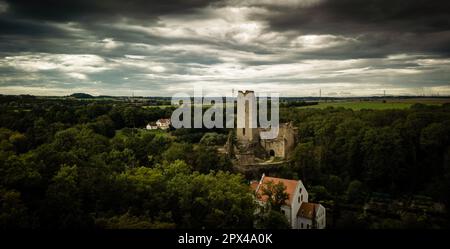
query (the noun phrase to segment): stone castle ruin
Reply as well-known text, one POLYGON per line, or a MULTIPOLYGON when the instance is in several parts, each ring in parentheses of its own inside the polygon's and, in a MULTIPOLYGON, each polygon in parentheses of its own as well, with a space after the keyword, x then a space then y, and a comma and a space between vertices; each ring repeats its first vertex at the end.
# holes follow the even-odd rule
POLYGON ((261 139, 260 133, 268 130, 264 128, 253 128, 257 126, 257 106, 255 92, 246 90, 248 91, 239 91, 237 99, 238 107, 237 116, 238 128, 236 128, 235 133, 230 135, 225 146, 226 152, 237 166, 265 165, 269 165, 287 161, 291 156, 295 146, 295 140, 297 129, 293 126, 291 122, 279 124, 279 129, 278 136, 273 139, 261 139))

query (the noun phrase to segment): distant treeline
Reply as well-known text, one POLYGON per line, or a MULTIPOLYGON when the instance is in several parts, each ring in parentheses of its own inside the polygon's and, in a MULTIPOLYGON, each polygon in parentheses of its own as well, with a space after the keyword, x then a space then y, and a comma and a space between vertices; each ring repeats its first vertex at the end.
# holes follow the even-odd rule
POLYGON ((297 100, 295 101, 283 101, 280 103, 280 107, 296 107, 309 106, 316 105, 319 103, 316 101, 311 101, 305 102, 307 101, 301 101, 297 100))

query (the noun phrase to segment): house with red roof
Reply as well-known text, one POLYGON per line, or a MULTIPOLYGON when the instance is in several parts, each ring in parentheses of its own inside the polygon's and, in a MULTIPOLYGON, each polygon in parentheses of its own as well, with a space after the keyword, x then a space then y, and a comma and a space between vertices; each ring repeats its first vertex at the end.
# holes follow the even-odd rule
POLYGON ((268 196, 263 194, 263 189, 270 182, 274 184, 282 183, 286 187, 285 192, 289 195, 284 205, 281 208, 281 212, 285 215, 292 228, 297 229, 325 228, 326 223, 325 214, 325 209, 321 204, 309 203, 308 200, 308 193, 304 185, 301 180, 295 180, 271 177, 267 176, 263 174, 259 182, 255 181, 251 183, 251 187, 255 192, 256 200, 260 205, 264 205, 268 201, 268 196))
POLYGON ((299 211, 297 212, 296 223, 298 229, 324 229, 326 226, 326 210, 321 204, 304 202, 300 207, 299 211))
POLYGON ((156 122, 157 127, 160 129, 165 129, 163 130, 170 128, 171 120, 169 119, 158 119, 156 122))
POLYGON ((157 121, 152 123, 148 123, 146 127, 147 130, 161 129, 164 130, 169 129, 171 124, 171 120, 169 119, 158 119, 157 121))

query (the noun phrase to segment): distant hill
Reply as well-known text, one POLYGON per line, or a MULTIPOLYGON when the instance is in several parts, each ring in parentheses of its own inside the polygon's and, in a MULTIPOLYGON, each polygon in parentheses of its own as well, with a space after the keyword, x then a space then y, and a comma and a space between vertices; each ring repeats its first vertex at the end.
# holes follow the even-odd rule
POLYGON ((83 93, 74 93, 72 94, 68 97, 79 98, 93 98, 95 97, 89 94, 83 93))

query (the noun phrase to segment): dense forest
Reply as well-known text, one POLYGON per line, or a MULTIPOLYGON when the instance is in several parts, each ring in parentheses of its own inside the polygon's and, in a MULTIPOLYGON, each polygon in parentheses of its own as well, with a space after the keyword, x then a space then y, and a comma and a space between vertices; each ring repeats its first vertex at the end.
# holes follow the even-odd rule
MULTIPOLYGON (((143 129, 148 122, 171 116, 173 107, 160 107, 144 108, 136 103, 124 101, 62 98, 39 98, 31 96, 0 96, 0 228, 252 228, 256 223, 261 228, 286 228, 282 215, 272 212, 265 216, 254 216, 255 204, 249 186, 249 179, 234 170, 229 159, 215 149, 224 144, 228 133, 227 129, 180 129, 167 131, 143 129)), ((450 105, 432 106, 417 104, 406 110, 368 110, 354 111, 342 108, 312 109, 300 109, 287 104, 281 111, 281 120, 293 121, 299 130, 295 152, 292 160, 271 173, 275 176, 302 180, 308 188, 312 200, 323 203, 329 216, 328 228, 449 228, 449 219, 446 207, 450 204, 450 105)))

